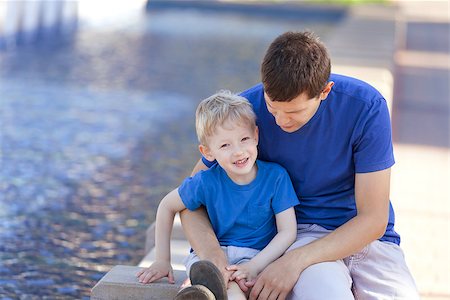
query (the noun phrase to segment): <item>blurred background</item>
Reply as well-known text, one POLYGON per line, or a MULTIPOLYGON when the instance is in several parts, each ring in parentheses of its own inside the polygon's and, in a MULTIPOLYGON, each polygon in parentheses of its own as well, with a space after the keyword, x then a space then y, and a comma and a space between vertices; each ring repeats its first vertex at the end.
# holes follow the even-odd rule
POLYGON ((222 88, 239 92, 259 82, 259 65, 266 48, 275 37, 286 31, 313 30, 329 48, 334 71, 366 80, 382 92, 390 104, 397 164, 393 167, 391 198, 397 214, 397 229, 402 236, 402 247, 423 299, 450 299, 449 257, 450 217, 449 85, 450 55, 449 2, 445 1, 151 1, 138 0, 116 1, 87 0, 83 1, 4 1, 0 2, 0 299, 89 299, 90 289, 114 264, 135 265, 144 257, 145 230, 153 222, 159 200, 186 177, 199 157, 194 127, 194 111, 199 101, 222 88))

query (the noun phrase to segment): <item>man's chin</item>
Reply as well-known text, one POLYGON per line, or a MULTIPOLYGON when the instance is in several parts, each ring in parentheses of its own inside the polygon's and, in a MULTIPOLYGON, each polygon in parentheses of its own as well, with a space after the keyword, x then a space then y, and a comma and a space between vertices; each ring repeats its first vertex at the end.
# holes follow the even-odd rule
POLYGON ((292 133, 296 131, 302 127, 295 126, 291 126, 289 127, 280 127, 282 130, 288 133, 292 133))

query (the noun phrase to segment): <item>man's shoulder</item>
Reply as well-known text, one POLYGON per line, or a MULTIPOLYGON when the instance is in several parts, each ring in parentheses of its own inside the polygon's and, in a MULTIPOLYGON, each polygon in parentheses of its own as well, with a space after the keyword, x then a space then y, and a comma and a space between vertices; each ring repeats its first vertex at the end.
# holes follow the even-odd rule
POLYGON ((344 75, 338 74, 332 74, 330 77, 330 81, 334 81, 334 85, 332 89, 332 93, 335 97, 352 99, 363 102, 367 103, 376 100, 384 99, 380 92, 374 87, 368 83, 359 79, 352 77, 344 75))
POLYGON ((263 99, 264 91, 264 89, 262 83, 259 83, 250 88, 241 92, 240 95, 246 98, 247 99, 252 103, 253 103, 258 100, 263 99))

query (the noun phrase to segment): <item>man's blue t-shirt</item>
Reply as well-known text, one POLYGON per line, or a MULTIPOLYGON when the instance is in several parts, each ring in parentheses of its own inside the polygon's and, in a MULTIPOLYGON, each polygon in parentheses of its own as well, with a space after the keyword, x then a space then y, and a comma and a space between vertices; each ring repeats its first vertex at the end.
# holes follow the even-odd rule
POLYGON ((247 185, 239 185, 233 182, 222 168, 216 163, 209 169, 198 173, 192 177, 185 179, 178 190, 180 197, 188 210, 195 210, 202 205, 206 208, 208 215, 215 233, 221 246, 231 246, 246 247, 261 250, 270 242, 277 232, 275 220, 275 215, 291 207, 296 206, 299 202, 288 174, 285 169, 275 163, 265 162, 257 160, 258 171, 255 179, 247 185))
MULTIPOLYGON (((329 80, 335 83, 326 100, 322 101, 315 115, 301 129, 291 133, 284 132, 275 122, 274 118, 267 109, 264 99, 262 83, 240 94, 250 101, 257 116, 257 124, 259 128, 259 159, 278 163, 287 170, 301 203, 296 208, 297 222, 304 224, 316 224, 332 230, 345 223, 356 215, 355 192, 355 173, 362 173, 378 171, 391 167, 394 163, 390 119, 386 101, 376 89, 364 82, 353 78, 332 74, 329 80)), ((394 230, 395 215, 391 203, 387 231, 381 240, 400 243, 400 237, 394 230)))

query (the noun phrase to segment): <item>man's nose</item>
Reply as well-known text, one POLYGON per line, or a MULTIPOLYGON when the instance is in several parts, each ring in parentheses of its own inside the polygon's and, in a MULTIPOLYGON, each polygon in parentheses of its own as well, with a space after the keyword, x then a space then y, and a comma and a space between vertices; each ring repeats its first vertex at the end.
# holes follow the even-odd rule
POLYGON ((275 117, 276 122, 278 126, 284 126, 288 124, 289 120, 289 119, 286 115, 286 114, 281 113, 277 113, 275 117))

